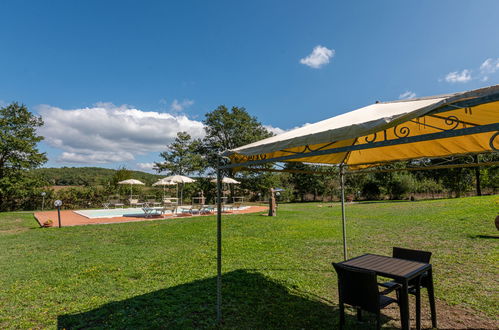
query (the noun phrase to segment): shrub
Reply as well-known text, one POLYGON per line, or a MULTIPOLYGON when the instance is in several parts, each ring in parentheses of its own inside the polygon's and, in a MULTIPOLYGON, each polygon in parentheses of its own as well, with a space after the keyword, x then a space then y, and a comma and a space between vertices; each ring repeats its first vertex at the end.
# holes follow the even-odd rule
POLYGON ((415 191, 416 183, 414 179, 410 174, 404 173, 397 173, 393 175, 393 176, 388 186, 390 197, 392 199, 403 199, 407 198, 407 195, 415 191))
POLYGON ((362 195, 365 199, 372 200, 376 200, 380 199, 381 191, 379 186, 377 182, 373 181, 366 181, 362 187, 362 195))

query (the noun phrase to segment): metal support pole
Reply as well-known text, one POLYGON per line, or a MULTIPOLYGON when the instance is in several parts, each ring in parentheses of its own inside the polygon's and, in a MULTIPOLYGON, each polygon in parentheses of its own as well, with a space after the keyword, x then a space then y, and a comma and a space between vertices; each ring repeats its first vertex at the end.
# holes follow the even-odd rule
POLYGON ((181 183, 181 187, 180 198, 180 205, 183 205, 183 193, 184 183, 181 183))
MULTIPOLYGON (((221 293, 222 285, 222 221, 221 223, 222 217, 222 170, 218 166, 217 171, 217 322, 220 323, 222 319, 222 313, 221 309, 222 299, 222 291, 221 293)), ((220 159, 219 161, 219 165, 220 167, 220 159)))
POLYGON ((58 227, 61 228, 61 219, 60 210, 60 206, 57 206, 58 216, 58 227))
POLYGON ((344 260, 347 260, 347 252, 346 233, 346 227, 345 206, 345 202, 344 181, 344 176, 345 172, 344 165, 340 165, 340 176, 341 196, 342 217, 343 244, 343 248, 344 260))

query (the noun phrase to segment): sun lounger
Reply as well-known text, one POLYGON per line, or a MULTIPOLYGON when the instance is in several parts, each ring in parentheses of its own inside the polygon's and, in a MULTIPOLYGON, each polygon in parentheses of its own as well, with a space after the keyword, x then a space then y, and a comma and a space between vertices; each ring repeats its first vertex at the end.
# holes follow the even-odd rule
POLYGON ((172 205, 176 205, 174 206, 178 205, 178 198, 174 198, 166 197, 163 199, 163 204, 166 205, 170 206, 172 205))
POLYGON ((118 199, 110 199, 109 202, 109 206, 113 206, 114 208, 118 207, 122 207, 122 208, 124 207, 124 203, 123 203, 118 199))
POLYGON ((192 215, 193 213, 193 206, 191 205, 182 205, 177 207, 177 210, 181 210, 180 211, 181 214, 188 213, 192 215))
POLYGON ((134 206, 139 206, 139 207, 144 205, 145 204, 138 201, 140 200, 136 199, 129 199, 129 205, 133 207, 134 206))
POLYGON ((212 208, 208 205, 207 205, 196 204, 192 206, 192 210, 191 213, 196 213, 201 215, 202 214, 207 214, 211 213, 212 208))
POLYGON ((156 207, 161 205, 161 202, 158 202, 154 199, 147 199, 147 200, 144 204, 150 207, 156 207))
POLYGON ((222 207, 222 211, 225 212, 232 212, 234 209, 234 204, 223 204, 222 207))
POLYGON ((175 210, 175 207, 143 207, 142 210, 144 211, 146 219, 147 218, 151 217, 154 215, 159 215, 164 216, 167 211, 169 211, 173 214, 175 210))

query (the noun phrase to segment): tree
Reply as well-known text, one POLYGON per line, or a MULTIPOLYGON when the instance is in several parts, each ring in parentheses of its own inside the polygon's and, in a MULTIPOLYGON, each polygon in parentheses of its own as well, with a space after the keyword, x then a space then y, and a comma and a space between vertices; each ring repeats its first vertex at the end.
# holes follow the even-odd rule
MULTIPOLYGON (((164 160, 164 162, 156 162, 154 168, 159 172, 166 171, 168 175, 183 175, 187 176, 193 173, 202 171, 204 168, 204 160, 202 155, 200 152, 201 146, 201 142, 198 138, 193 140, 187 132, 178 132, 174 142, 169 145, 167 151, 161 153, 160 155, 164 160)), ((183 184, 181 184, 181 201, 183 197, 183 184)))
POLYGON ((118 187, 118 183, 122 181, 127 180, 132 178, 132 172, 125 167, 126 166, 123 166, 117 169, 111 178, 111 182, 112 186, 116 188, 118 187))
POLYGON ((0 210, 14 209, 19 198, 27 195, 26 192, 34 189, 41 185, 41 180, 33 181, 27 171, 40 166, 47 161, 46 153, 41 153, 37 148, 37 143, 43 140, 42 136, 37 135, 36 128, 43 126, 43 120, 29 112, 26 106, 14 102, 6 107, 0 108, 0 210))
POLYGON ((290 162, 285 164, 285 168, 288 170, 292 170, 316 172, 323 172, 319 174, 303 173, 292 173, 291 171, 289 181, 293 184, 295 192, 299 195, 301 202, 305 202, 305 194, 313 194, 313 200, 317 202, 317 198, 320 194, 325 199, 325 194, 328 193, 332 195, 336 187, 335 177, 337 177, 337 172, 335 168, 316 165, 309 165, 298 162, 290 162))
POLYGON ((193 140, 187 132, 178 132, 174 142, 169 145, 167 151, 161 153, 160 155, 164 160, 164 162, 156 162, 154 168, 159 172, 166 171, 168 175, 188 175, 192 173, 202 171, 204 167, 204 163, 203 158, 199 151, 201 147, 201 142, 198 138, 193 140))
MULTIPOLYGON (((233 149, 274 135, 266 129, 255 117, 250 115, 244 107, 233 107, 229 111, 226 106, 221 105, 216 109, 206 114, 203 122, 205 126, 205 130, 206 134, 203 140, 203 152, 206 156, 209 165, 213 168, 217 168, 217 155, 227 150, 233 149)), ((232 176, 232 171, 228 176, 232 176)))
MULTIPOLYGON (((205 126, 205 137, 203 141, 201 152, 204 154, 208 167, 212 169, 216 168, 218 164, 218 155, 224 151, 233 149, 274 135, 266 129, 255 117, 250 115, 244 107, 232 107, 230 111, 225 105, 220 105, 218 108, 206 114, 203 122, 205 126)), ((273 175, 262 173, 241 173, 242 183, 241 188, 243 189, 252 187, 250 191, 264 191, 271 187, 274 183, 273 175)), ((233 170, 226 170, 225 175, 233 178, 235 174, 233 170)), ((231 195, 233 195, 233 187, 231 187, 231 195)), ((264 165, 267 167, 271 165, 264 165)))

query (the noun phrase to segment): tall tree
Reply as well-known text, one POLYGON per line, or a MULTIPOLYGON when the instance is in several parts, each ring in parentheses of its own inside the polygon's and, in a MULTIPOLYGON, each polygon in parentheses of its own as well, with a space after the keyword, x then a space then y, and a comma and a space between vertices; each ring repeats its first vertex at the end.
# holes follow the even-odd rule
POLYGON ((27 171, 40 166, 47 161, 46 153, 41 153, 37 148, 37 143, 43 140, 42 136, 37 135, 36 129, 43 125, 43 120, 29 112, 26 106, 13 103, 0 109, 0 209, 3 210, 15 208, 16 200, 19 196, 18 191, 21 186, 25 196, 26 191, 33 188, 33 181, 28 178, 27 171), (27 181, 29 179, 31 185, 23 187, 22 183, 27 181))
POLYGON ((156 162, 154 168, 154 169, 160 172, 166 171, 168 175, 187 175, 204 170, 203 169, 203 158, 199 151, 202 142, 198 139, 194 139, 186 132, 178 132, 174 142, 167 146, 167 151, 161 153, 160 156, 165 160, 162 162, 156 162))
MULTIPOLYGON (((255 117, 250 115, 244 107, 238 107, 234 106, 230 110, 222 104, 216 109, 206 114, 203 122, 205 126, 205 130, 206 134, 203 140, 203 151, 211 168, 216 168, 217 164, 217 155, 227 150, 233 149, 274 135, 266 129, 255 117)), ((233 176, 231 171, 228 176, 233 176)))
MULTIPOLYGON (((183 175, 187 176, 193 173, 202 171, 204 168, 204 160, 202 154, 200 153, 201 143, 200 139, 194 139, 186 132, 178 132, 174 142, 169 145, 167 151, 161 153, 160 155, 164 160, 164 162, 156 162, 154 168, 159 172, 166 171, 168 175, 183 175)), ((180 199, 182 202, 183 196, 184 185, 181 184, 180 199)))

